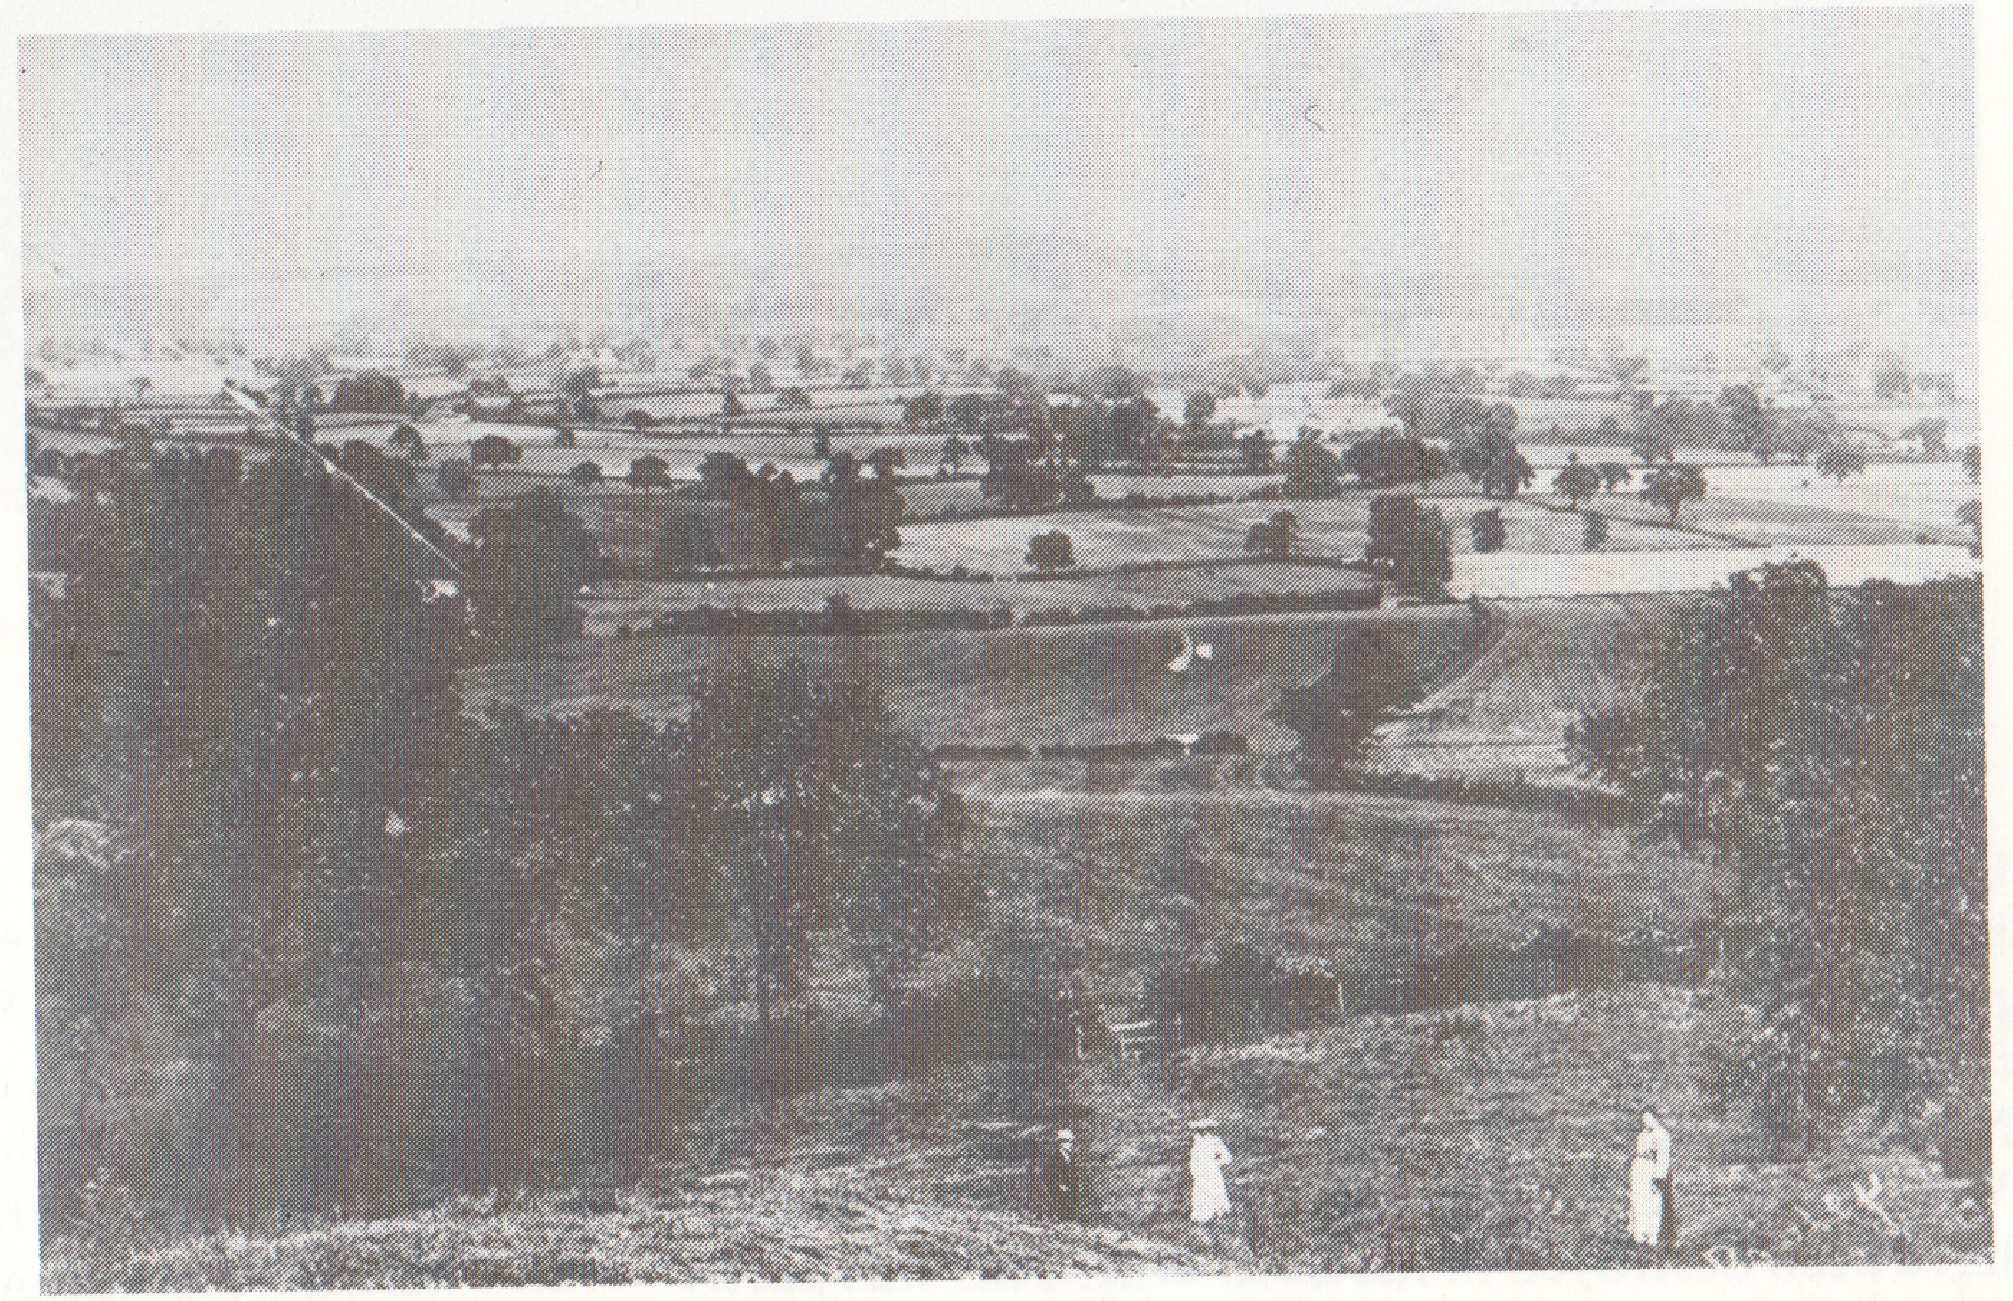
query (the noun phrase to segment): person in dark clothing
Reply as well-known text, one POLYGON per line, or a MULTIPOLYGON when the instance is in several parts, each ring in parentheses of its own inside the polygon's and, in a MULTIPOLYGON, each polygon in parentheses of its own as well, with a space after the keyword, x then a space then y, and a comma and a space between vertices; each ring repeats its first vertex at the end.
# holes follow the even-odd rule
POLYGON ((1045 1150, 1039 1167, 1038 1190, 1045 1209, 1056 1218, 1072 1220, 1080 1219, 1082 1210, 1082 1190, 1081 1167, 1076 1151, 1073 1130, 1061 1127, 1056 1133, 1054 1144, 1045 1150))

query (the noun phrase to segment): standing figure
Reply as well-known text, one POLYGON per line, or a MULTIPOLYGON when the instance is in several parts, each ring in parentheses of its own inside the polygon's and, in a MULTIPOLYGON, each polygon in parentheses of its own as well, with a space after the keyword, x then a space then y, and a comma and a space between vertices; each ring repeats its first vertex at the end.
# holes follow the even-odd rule
POLYGON ((1054 1144, 1044 1152, 1038 1176, 1038 1186, 1041 1199, 1049 1213, 1059 1218, 1073 1220, 1080 1218, 1082 1206, 1082 1189, 1080 1165, 1076 1155, 1073 1131, 1065 1127, 1057 1129, 1054 1144))
POLYGON ((1233 1159, 1217 1133, 1217 1124, 1212 1118, 1192 1123, 1193 1138, 1190 1155, 1190 1168, 1192 1195, 1191 1219, 1197 1224, 1210 1223, 1227 1213, 1230 1208, 1222 1169, 1233 1159))
POLYGON ((1637 1135, 1630 1170, 1629 1224, 1632 1239, 1637 1245, 1660 1248, 1662 1244, 1671 1161, 1671 1136, 1653 1111, 1644 1110, 1641 1128, 1637 1135))

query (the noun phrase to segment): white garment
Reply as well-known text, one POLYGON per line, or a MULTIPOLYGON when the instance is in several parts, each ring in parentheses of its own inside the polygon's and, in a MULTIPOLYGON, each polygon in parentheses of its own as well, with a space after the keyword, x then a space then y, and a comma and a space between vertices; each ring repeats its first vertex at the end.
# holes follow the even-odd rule
POLYGON ((1192 1220, 1198 1224, 1211 1222, 1230 1209, 1222 1170, 1231 1161, 1231 1154, 1217 1135, 1205 1132, 1196 1135, 1191 1149, 1190 1166, 1192 1189, 1192 1220))
POLYGON ((1629 1226, 1633 1242, 1654 1246, 1659 1240, 1664 1216, 1663 1191, 1659 1182, 1669 1174, 1671 1135, 1655 1118, 1649 1118, 1637 1137, 1634 1157, 1630 1167, 1630 1201, 1629 1226))

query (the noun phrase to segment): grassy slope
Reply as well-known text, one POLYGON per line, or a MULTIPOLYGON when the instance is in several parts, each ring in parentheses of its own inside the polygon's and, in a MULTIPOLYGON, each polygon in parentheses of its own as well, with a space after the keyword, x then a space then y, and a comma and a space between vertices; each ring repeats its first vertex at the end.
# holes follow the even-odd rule
POLYGON ((218 1235, 136 1252, 57 1241, 44 1256, 44 1290, 264 1288, 764 1279, 973 1277, 1490 1268, 1607 1268, 1635 1263, 1624 1235, 1625 1166, 1637 1111, 1655 1104, 1673 1129, 1679 1263, 1891 1263, 1895 1245, 1873 1216, 1856 1208, 1849 1185, 1876 1171, 1913 1263, 1989 1260, 1990 1223, 1964 1203, 1978 1191, 1949 1180, 1898 1142, 1849 1130, 1822 1162, 1770 1163, 1741 1115, 1713 1115, 1691 1082, 1695 1054, 1720 1012, 1694 994, 1650 988, 1401 1017, 1372 1017, 1233 1049, 1192 1051, 1173 1063, 1096 1062, 1056 1080, 1053 1100, 1080 1108, 1093 1226, 1054 1225, 1028 1217, 1022 1158, 977 1127, 1000 1119, 994 1082, 965 1070, 873 1090, 833 1091, 792 1100, 781 1128, 816 1139, 751 1172, 592 1205, 566 1196, 501 1207, 466 1200, 412 1219, 330 1225, 275 1240, 218 1235), (1232 1216, 1205 1236, 1184 1221, 1185 1119, 1202 1112, 1219 1117, 1231 1153, 1232 1216), (832 1166, 831 1138, 869 1130, 889 1158, 832 1166))
POLYGON ((1339 615, 1279 616, 963 633, 938 632, 850 638, 727 638, 664 636, 622 641, 595 639, 566 648, 542 665, 522 660, 482 666, 466 673, 463 686, 471 702, 497 701, 539 711, 578 712, 601 705, 672 717, 687 709, 693 684, 728 656, 801 657, 815 672, 860 671, 882 684, 899 725, 929 744, 1100 744, 1220 730, 1246 735, 1255 749, 1285 751, 1295 739, 1267 717, 1286 686, 1307 684, 1329 668, 1339 630, 1351 621, 1378 620, 1396 627, 1424 686, 1443 680, 1467 661, 1470 612, 1457 606, 1339 615), (1215 658, 1182 676, 1168 671, 1184 633, 1214 646, 1215 658))
POLYGON ((1563 731, 1579 714, 1639 696, 1660 625, 1683 597, 1637 596, 1515 602, 1502 604, 1503 630, 1471 667, 1427 696, 1378 736, 1377 764, 1398 771, 1506 774, 1519 769, 1535 781, 1564 780, 1563 731))
POLYGON ((1623 830, 1588 827, 1549 813, 1345 793, 1282 792, 1243 782, 1234 762, 1195 759, 1155 767, 1003 763, 959 770, 982 823, 976 847, 1009 907, 1022 915, 1044 910, 1065 922, 1098 998, 1115 1021, 1130 1019, 1146 971, 1161 961, 1202 954, 1220 939, 1235 937, 1286 953, 1326 959, 1340 971, 1399 966, 1482 940, 1513 941, 1543 921, 1616 936, 1642 924, 1678 934, 1697 914, 1718 879, 1707 865, 1623 830), (1168 901, 1164 879, 1177 863, 1198 861, 1209 891, 1195 904, 1168 901), (1208 789, 1212 767, 1225 784, 1208 789))
POLYGON ((45 1292, 252 1290, 469 1286, 535 1286, 635 1283, 1108 1276, 1223 1273, 1234 1265, 1188 1247, 1105 1229, 1040 1223, 1006 1212, 859 1195, 801 1180, 777 1180, 760 1191, 722 1191, 664 1198, 630 1196, 589 1207, 576 1197, 541 1198, 515 1207, 465 1199, 416 1218, 335 1224, 273 1240, 217 1235, 127 1252, 80 1254, 74 1242, 57 1242, 45 1256, 41 1283, 45 1292))

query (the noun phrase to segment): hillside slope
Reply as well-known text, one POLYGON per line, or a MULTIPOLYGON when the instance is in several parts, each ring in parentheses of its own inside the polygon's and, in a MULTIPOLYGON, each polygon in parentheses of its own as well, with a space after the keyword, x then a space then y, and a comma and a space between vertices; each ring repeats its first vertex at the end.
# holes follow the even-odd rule
POLYGON ((712 1191, 688 1199, 627 1195, 592 1206, 578 1196, 540 1197, 516 1206, 467 1197, 416 1218, 335 1224, 275 1239, 219 1234, 130 1251, 98 1250, 81 1256, 74 1241, 59 1239, 45 1254, 41 1283, 46 1293, 557 1285, 820 1280, 1095 1277, 1227 1273, 1237 1265, 1178 1245, 1102 1228, 1038 1222, 1005 1212, 854 1195, 800 1177, 761 1191, 712 1191))

